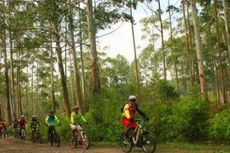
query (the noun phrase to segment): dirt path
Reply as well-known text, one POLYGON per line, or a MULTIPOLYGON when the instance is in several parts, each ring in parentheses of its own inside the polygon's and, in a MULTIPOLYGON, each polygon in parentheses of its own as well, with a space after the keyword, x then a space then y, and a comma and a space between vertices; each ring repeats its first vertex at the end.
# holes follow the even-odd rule
MULTIPOLYGON (((67 144, 61 144, 60 148, 52 147, 48 146, 48 144, 34 144, 28 141, 24 142, 23 142, 12 137, 5 138, 7 139, 0 138, 0 153, 123 153, 120 148, 106 146, 108 147, 91 146, 89 150, 85 151, 79 148, 75 149, 73 149, 67 144)), ((205 146, 199 147, 193 146, 192 148, 184 147, 183 145, 179 147, 172 147, 165 145, 159 145, 157 149, 156 153, 230 153, 230 149, 226 148, 218 147, 205 146)), ((132 149, 132 153, 143 153, 141 149, 137 148, 132 149)))
MULTIPOLYGON (((111 147, 113 148, 96 147, 92 146, 89 150, 85 151, 79 148, 75 149, 73 149, 67 144, 61 144, 61 146, 59 148, 53 147, 48 146, 48 144, 34 144, 30 142, 26 141, 27 142, 23 142, 19 140, 18 140, 11 137, 5 139, 1 138, 0 139, 0 153, 123 153, 119 148, 111 147)), ((133 152, 136 153, 141 153, 142 151, 138 149, 134 149, 133 152)))

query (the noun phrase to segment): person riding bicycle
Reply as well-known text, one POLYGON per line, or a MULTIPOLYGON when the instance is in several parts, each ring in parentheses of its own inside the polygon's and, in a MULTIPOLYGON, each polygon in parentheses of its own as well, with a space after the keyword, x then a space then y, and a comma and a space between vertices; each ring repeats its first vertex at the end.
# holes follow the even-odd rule
POLYGON ((13 116, 12 123, 13 128, 14 136, 17 136, 18 132, 18 120, 16 115, 14 112, 13 116))
POLYGON ((80 107, 78 106, 74 106, 73 111, 71 114, 70 121, 71 122, 70 126, 72 130, 72 135, 74 135, 76 131, 78 134, 81 129, 82 129, 80 125, 81 121, 85 122, 86 124, 87 122, 87 121, 84 117, 80 112, 80 107))
POLYGON ((137 126, 137 124, 135 120, 136 112, 138 112, 146 121, 150 119, 148 117, 139 107, 139 106, 136 101, 136 97, 134 95, 130 95, 128 98, 128 103, 126 103, 122 109, 122 123, 124 127, 124 130, 125 136, 128 136, 128 134, 131 129, 135 129, 137 126))
POLYGON ((40 124, 38 120, 37 119, 36 115, 33 115, 32 118, 30 126, 32 130, 32 134, 31 132, 32 136, 33 138, 34 136, 37 128, 38 129, 40 126, 40 124))
POLYGON ((55 130, 55 126, 59 124, 59 120, 55 114, 54 116, 54 111, 52 110, 50 111, 49 111, 48 115, 45 120, 46 125, 48 126, 48 140, 50 143, 50 135, 53 129, 54 130, 55 130))
POLYGON ((7 124, 4 118, 2 117, 0 117, 0 131, 5 128, 6 129, 7 124))
POLYGON ((23 127, 25 130, 26 123, 27 123, 25 119, 24 115, 21 115, 21 117, 18 121, 18 125, 19 129, 20 132, 23 127))

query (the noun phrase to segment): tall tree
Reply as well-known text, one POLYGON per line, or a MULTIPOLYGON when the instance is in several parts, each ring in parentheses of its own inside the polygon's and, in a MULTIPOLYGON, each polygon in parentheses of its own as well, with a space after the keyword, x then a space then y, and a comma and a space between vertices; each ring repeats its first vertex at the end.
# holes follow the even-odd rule
POLYGON ((167 80, 167 76, 166 63, 166 58, 164 44, 164 30, 163 26, 162 13, 161 4, 160 0, 156 0, 158 4, 158 13, 160 25, 161 40, 162 55, 163 61, 163 63, 164 79, 167 80))
POLYGON ((205 76, 205 71, 203 61, 203 56, 202 45, 200 29, 200 23, 199 19, 197 15, 196 0, 191 0, 192 15, 193 19, 194 28, 195 34, 195 38, 197 54, 198 66, 199 75, 200 85, 200 90, 202 95, 204 99, 208 99, 207 90, 207 86, 205 76))
POLYGON ((91 70, 91 74, 92 90, 93 94, 98 93, 101 91, 101 87, 100 76, 97 53, 96 42, 96 36, 95 21, 94 17, 93 10, 92 0, 87 0, 87 16, 88 30, 88 34, 90 45, 90 50, 91 66, 90 65, 91 70))
POLYGON ((220 85, 221 89, 220 94, 220 102, 222 103, 226 103, 227 101, 226 93, 225 84, 225 77, 224 66, 222 60, 223 60, 222 57, 222 52, 220 44, 220 37, 219 20, 217 8, 217 0, 214 0, 214 14, 216 29, 216 41, 217 39, 216 45, 219 56, 218 59, 219 57, 219 64, 220 76, 221 80, 220 85))
POLYGON ((225 23, 225 28, 227 36, 227 40, 228 52, 229 64, 230 62, 230 1, 228 0, 224 0, 224 15, 225 21, 224 19, 225 23))
POLYGON ((139 101, 141 101, 141 97, 140 82, 139 72, 138 65, 138 61, 137 57, 136 44, 135 37, 134 26, 134 22, 132 10, 132 7, 130 7, 131 24, 132 34, 133 46, 134 52, 135 68, 135 73, 136 77, 134 78, 136 78, 137 90, 137 95, 138 95, 137 97, 139 101))
POLYGON ((84 107, 82 95, 82 91, 81 86, 79 70, 77 59, 76 49, 75 42, 74 33, 73 16, 73 12, 71 6, 69 9, 69 23, 70 21, 69 26, 70 30, 71 44, 71 49, 73 58, 74 70, 75 82, 75 86, 77 94, 76 99, 77 97, 77 105, 79 105, 81 109, 84 107))

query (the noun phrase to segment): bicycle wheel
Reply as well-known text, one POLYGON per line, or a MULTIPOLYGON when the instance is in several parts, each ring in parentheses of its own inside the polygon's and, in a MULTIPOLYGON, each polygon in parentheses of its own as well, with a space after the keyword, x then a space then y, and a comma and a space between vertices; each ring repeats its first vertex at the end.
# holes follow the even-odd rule
POLYGON ((70 141, 70 145, 72 148, 76 148, 77 146, 77 136, 71 136, 70 141))
POLYGON ((88 135, 84 132, 81 133, 80 142, 79 143, 81 144, 82 148, 86 150, 90 147, 90 143, 88 135))
POLYGON ((131 138, 127 138, 123 133, 120 138, 120 146, 122 150, 126 153, 130 153, 133 147, 133 143, 131 138))
POLYGON ((25 141, 25 129, 22 128, 21 131, 21 140, 24 141, 25 141))
POLYGON ((39 132, 38 131, 35 135, 35 143, 39 143, 40 145, 41 141, 41 136, 39 132))
POLYGON ((144 132, 141 136, 140 143, 141 141, 141 146, 144 152, 147 153, 154 153, 156 149, 156 141, 154 135, 148 132, 144 132))
POLYGON ((6 133, 6 129, 4 128, 3 127, 1 134, 2 132, 2 138, 6 138, 7 137, 6 133))
POLYGON ((54 141, 53 142, 56 147, 60 147, 60 139, 57 133, 56 135, 55 133, 54 137, 54 141))

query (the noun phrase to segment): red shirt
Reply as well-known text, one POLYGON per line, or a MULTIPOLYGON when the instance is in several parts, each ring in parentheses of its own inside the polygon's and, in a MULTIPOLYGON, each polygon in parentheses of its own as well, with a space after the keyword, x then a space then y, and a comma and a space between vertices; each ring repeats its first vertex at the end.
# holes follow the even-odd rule
POLYGON ((19 119, 18 123, 20 127, 25 126, 26 122, 27 121, 23 118, 19 119))

